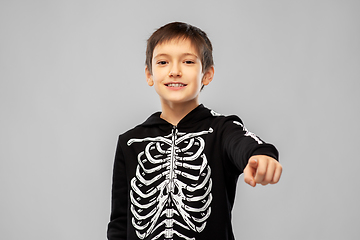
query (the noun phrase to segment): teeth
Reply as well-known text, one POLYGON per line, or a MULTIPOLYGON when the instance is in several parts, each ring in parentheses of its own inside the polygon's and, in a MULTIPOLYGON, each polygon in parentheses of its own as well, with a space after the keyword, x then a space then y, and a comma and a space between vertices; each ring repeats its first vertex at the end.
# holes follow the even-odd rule
POLYGON ((178 83, 171 83, 167 85, 170 87, 182 87, 186 85, 179 83, 178 83))

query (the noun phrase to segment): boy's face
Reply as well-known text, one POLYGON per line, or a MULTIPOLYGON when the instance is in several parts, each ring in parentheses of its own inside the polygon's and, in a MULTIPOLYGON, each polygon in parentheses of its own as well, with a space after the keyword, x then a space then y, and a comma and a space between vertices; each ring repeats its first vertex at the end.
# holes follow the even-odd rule
POLYGON ((208 85, 212 79, 214 70, 213 68, 202 74, 202 64, 200 58, 196 49, 188 39, 182 40, 175 39, 156 46, 153 52, 152 65, 152 75, 146 67, 146 73, 147 81, 150 86, 154 86, 156 91, 160 97, 161 102, 169 105, 174 104, 188 104, 196 106, 198 105, 198 98, 202 85, 208 85))

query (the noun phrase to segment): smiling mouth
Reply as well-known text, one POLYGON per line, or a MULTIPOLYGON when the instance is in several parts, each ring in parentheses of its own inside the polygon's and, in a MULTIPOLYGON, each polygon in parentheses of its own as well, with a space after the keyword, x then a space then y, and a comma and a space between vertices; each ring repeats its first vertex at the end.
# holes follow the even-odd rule
POLYGON ((165 84, 166 86, 171 87, 185 87, 186 85, 187 84, 177 83, 168 83, 170 84, 165 84))

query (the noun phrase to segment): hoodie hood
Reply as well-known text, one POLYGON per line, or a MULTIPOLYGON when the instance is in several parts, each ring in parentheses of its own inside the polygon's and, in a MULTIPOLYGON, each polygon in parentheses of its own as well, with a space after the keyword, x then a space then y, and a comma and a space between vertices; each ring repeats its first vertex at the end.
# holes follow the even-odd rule
MULTIPOLYGON (((187 128, 196 123, 210 117, 213 117, 212 111, 204 106, 205 105, 201 104, 195 108, 190 112, 182 119, 179 122, 177 126, 179 128, 187 128)), ((162 112, 157 112, 153 114, 143 123, 139 126, 149 127, 154 126, 170 126, 172 127, 173 125, 160 117, 161 113, 162 112)))

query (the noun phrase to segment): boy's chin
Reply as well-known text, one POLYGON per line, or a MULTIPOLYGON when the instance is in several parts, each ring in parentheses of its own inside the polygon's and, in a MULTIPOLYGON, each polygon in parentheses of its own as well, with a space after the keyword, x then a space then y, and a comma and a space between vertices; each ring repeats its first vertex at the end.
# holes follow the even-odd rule
POLYGON ((163 98, 162 102, 168 105, 182 105, 187 106, 198 105, 198 99, 196 98, 194 99, 164 99, 163 98))

